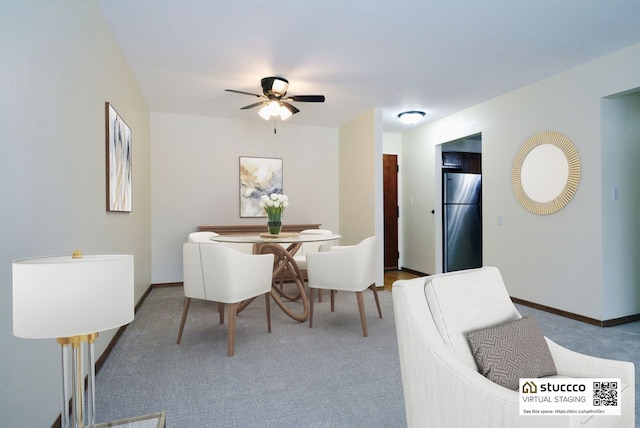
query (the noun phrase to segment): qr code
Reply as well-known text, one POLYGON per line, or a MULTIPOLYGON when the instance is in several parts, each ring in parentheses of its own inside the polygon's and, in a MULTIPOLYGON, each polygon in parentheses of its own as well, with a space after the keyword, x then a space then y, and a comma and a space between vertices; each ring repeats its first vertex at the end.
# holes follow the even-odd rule
POLYGON ((593 382, 593 406, 618 406, 618 393, 617 395, 618 382, 593 382))

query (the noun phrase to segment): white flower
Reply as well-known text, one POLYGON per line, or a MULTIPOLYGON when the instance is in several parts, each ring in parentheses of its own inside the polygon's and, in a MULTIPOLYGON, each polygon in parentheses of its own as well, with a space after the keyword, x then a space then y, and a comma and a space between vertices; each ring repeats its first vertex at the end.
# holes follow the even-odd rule
POLYGON ((277 215, 281 215, 284 210, 289 204, 288 200, 289 198, 285 195, 273 193, 269 195, 262 195, 260 199, 260 206, 264 209, 268 216, 277 215))

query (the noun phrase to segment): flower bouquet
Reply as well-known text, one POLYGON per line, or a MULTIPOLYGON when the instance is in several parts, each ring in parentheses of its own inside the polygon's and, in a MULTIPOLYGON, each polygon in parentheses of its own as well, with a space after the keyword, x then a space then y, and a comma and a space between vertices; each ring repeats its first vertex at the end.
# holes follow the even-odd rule
POLYGON ((273 235, 279 235, 282 225, 282 213, 289 204, 287 195, 272 193, 270 196, 262 195, 260 205, 263 208, 267 215, 267 222, 269 233, 273 235))

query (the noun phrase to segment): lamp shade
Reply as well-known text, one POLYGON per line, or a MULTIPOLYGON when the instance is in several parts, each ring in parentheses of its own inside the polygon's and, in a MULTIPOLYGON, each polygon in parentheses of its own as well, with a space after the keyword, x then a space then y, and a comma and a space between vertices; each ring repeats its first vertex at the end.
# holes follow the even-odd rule
POLYGON ((132 255, 88 255, 80 258, 64 257, 53 257, 22 259, 13 262, 13 331, 15 336, 26 338, 61 338, 89 334, 119 327, 134 320, 134 267, 132 255))

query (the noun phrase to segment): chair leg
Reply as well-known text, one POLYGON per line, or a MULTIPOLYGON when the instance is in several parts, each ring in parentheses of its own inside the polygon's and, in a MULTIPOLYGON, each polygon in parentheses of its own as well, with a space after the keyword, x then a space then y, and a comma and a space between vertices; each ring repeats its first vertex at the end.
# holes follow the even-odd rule
POLYGON ((331 308, 331 312, 334 312, 335 310, 335 290, 330 290, 330 294, 331 308))
POLYGON ((318 302, 322 302, 322 289, 318 289, 318 302))
POLYGON ((234 348, 235 328, 237 309, 238 303, 233 303, 229 304, 228 319, 228 356, 234 356, 234 348))
POLYGON ((268 291, 266 294, 265 292, 266 308, 267 321, 268 329, 268 333, 271 333, 271 319, 270 300, 270 294, 268 291))
POLYGON ((380 317, 382 320, 382 316, 381 309, 379 299, 375 283, 369 287, 373 292, 379 315, 379 319, 380 317))
POLYGON ((309 298, 309 327, 312 328, 313 320, 313 306, 314 308, 313 302, 314 298, 313 297, 313 288, 310 287, 309 290, 310 295, 309 298))
POLYGON ((364 305, 363 294, 362 292, 356 292, 356 296, 360 315, 362 326, 363 332, 363 336, 367 338, 368 334, 365 315, 364 305))
POLYGON ((225 304, 223 303, 217 303, 218 310, 219 314, 220 324, 224 324, 224 318, 225 308, 225 304))
POLYGON ((183 331, 191 301, 191 298, 185 298, 183 304, 183 310, 179 332, 177 339, 177 344, 180 344, 183 331))

